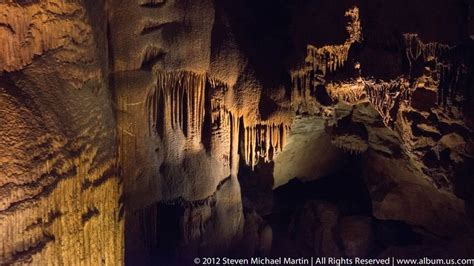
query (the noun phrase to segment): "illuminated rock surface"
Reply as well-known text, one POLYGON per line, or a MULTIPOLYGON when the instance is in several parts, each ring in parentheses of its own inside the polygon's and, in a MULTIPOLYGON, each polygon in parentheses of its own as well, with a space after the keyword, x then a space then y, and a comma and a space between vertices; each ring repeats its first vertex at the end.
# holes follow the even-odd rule
POLYGON ((104 30, 106 20, 90 19, 104 3, 96 2, 97 7, 92 8, 80 2, 49 1, 1 1, 0 6, 0 52, 0 233, 0 264, 9 263, 40 265, 73 265, 82 264, 93 265, 122 263, 124 254, 123 233, 123 209, 120 202, 122 187, 117 169, 114 114, 107 83, 107 73, 105 59, 100 57, 105 51, 106 44, 96 34, 104 30))
POLYGON ((206 0, 99 0, 53 0, 17 1, 0 1, 0 264, 135 265, 192 265, 192 258, 206 256, 308 256, 382 257, 386 255, 409 256, 416 252, 445 256, 472 256, 472 229, 474 144, 473 133, 474 48, 472 24, 473 4, 465 0, 441 1, 383 1, 375 0, 334 1, 206 0))

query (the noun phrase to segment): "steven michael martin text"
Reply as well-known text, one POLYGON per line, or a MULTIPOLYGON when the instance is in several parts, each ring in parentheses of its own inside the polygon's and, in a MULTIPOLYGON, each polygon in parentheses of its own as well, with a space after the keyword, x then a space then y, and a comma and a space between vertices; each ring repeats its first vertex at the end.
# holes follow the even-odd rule
MULTIPOLYGON (((225 257, 217 261, 212 261, 212 264, 231 265, 310 265, 311 263, 310 259, 304 258, 274 258, 258 257, 247 259, 241 259, 225 258, 225 257)), ((206 264, 206 260, 204 258, 203 262, 206 264)))

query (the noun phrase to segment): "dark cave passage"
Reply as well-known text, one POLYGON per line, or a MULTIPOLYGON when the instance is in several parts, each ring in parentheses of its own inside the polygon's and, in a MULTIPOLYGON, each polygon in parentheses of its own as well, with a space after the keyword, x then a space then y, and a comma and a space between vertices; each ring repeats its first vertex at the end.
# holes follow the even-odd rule
MULTIPOLYGON (((249 256, 266 256, 274 258, 285 257, 348 257, 361 256, 365 258, 380 258, 388 248, 407 248, 415 246, 430 245, 446 241, 446 239, 400 220, 382 220, 373 216, 372 201, 365 179, 360 168, 364 160, 361 156, 355 156, 336 173, 316 180, 303 182, 298 178, 293 178, 287 183, 272 190, 272 164, 258 164, 253 172, 248 166, 242 165, 239 174, 239 180, 242 187, 242 194, 244 213, 248 219, 248 227, 256 227, 248 230, 263 234, 264 230, 270 228, 272 232, 271 243, 271 249, 264 252, 257 246, 255 254, 243 253, 249 256), (330 231, 329 238, 323 234, 326 229, 330 231)), ((262 239, 257 237, 257 245, 262 245, 262 239)), ((437 254, 443 257, 448 256, 444 251, 437 254)), ((421 254, 433 254, 424 250, 420 249, 421 254)))

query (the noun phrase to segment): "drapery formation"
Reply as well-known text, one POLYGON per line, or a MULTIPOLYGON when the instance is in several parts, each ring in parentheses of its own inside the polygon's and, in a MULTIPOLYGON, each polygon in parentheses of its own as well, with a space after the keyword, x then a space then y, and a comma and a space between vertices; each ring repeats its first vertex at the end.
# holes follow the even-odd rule
POLYGON ((205 76, 188 72, 172 72, 168 73, 160 72, 157 75, 157 84, 152 90, 148 99, 150 111, 150 129, 155 132, 163 136, 172 132, 181 131, 189 142, 193 145, 199 145, 201 138, 205 111, 204 108, 205 86, 205 76))
POLYGON ((411 94, 410 83, 405 79, 402 78, 388 82, 382 81, 376 81, 368 80, 364 82, 365 92, 370 102, 382 117, 385 124, 390 127, 393 128, 399 108, 403 104, 408 104, 411 94))
POLYGON ((283 148, 287 142, 289 131, 289 126, 283 124, 261 124, 245 126, 244 131, 243 150, 243 154, 246 164, 253 168, 259 161, 260 157, 265 162, 270 162, 279 152, 283 151, 283 148))
POLYGON ((306 65, 303 68, 291 71, 292 90, 291 99, 291 103, 294 110, 304 109, 314 107, 314 100, 312 100, 317 86, 325 84, 324 77, 328 74, 337 71, 343 67, 348 59, 350 47, 356 42, 362 42, 362 29, 359 16, 359 10, 356 6, 346 11, 345 16, 351 18, 346 27, 349 36, 343 44, 337 45, 327 45, 320 47, 316 47, 312 45, 307 45, 307 54, 305 60, 306 65))
POLYGON ((225 156, 232 173, 237 173, 238 169, 239 146, 240 142, 240 153, 246 164, 253 168, 262 157, 264 162, 269 162, 282 150, 286 143, 291 127, 285 123, 277 123, 247 119, 226 105, 221 96, 211 97, 206 96, 212 91, 219 91, 225 94, 229 89, 225 84, 208 78, 204 75, 184 71, 182 72, 157 72, 157 85, 151 89, 147 97, 147 107, 149 111, 149 129, 151 134, 156 134, 165 139, 174 137, 177 133, 182 134, 188 143, 187 148, 198 148, 202 143, 203 134, 202 130, 205 125, 205 115, 209 112, 211 133, 220 142, 220 146, 226 146, 225 156), (239 131, 243 126, 243 136, 239 131), (210 101, 208 106, 205 101, 210 101))
POLYGON ((437 81, 438 93, 438 104, 443 106, 452 105, 457 105, 457 97, 462 94, 462 90, 468 89, 467 81, 468 77, 467 67, 469 55, 465 54, 458 46, 452 46, 436 42, 430 42, 426 43, 421 40, 418 34, 408 33, 403 35, 405 43, 405 53, 410 65, 410 70, 416 69, 414 64, 431 65, 425 69, 426 75, 431 75, 437 81))

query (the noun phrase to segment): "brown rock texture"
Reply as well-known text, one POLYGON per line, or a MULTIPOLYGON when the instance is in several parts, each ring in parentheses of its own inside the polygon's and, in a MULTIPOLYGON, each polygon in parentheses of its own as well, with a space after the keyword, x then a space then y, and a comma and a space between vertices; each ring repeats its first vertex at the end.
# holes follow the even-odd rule
POLYGON ((224 103, 228 89, 226 84, 207 75, 210 68, 211 38, 214 14, 212 1, 191 2, 187 1, 141 2, 127 0, 111 6, 110 20, 113 58, 113 73, 118 111, 118 125, 120 148, 120 162, 125 187, 124 192, 127 199, 127 216, 126 247, 130 252, 126 260, 132 262, 154 263, 171 258, 181 257, 184 264, 186 259, 198 256, 213 256, 227 251, 240 240, 243 224, 243 218, 239 184, 237 178, 239 159, 238 152, 240 116, 225 107, 224 103), (156 222, 148 221, 148 217, 155 215, 161 218, 156 222))
POLYGON ((287 252, 292 256, 378 257, 387 254, 436 254, 445 245, 445 255, 460 247, 467 257, 473 254, 462 241, 473 243, 472 223, 474 142, 473 95, 474 81, 473 4, 464 0, 399 0, 302 1, 243 0, 0 0, 0 264, 66 265, 187 265, 194 257, 230 255, 275 256, 287 252))
POLYGON ((119 200, 122 193, 117 168, 115 145, 115 123, 104 69, 98 56, 101 52, 94 33, 101 30, 89 20, 90 12, 82 1, 1 1, 0 6, 0 145, 0 264, 31 264, 35 265, 64 264, 116 265, 123 263, 123 222, 119 200))

